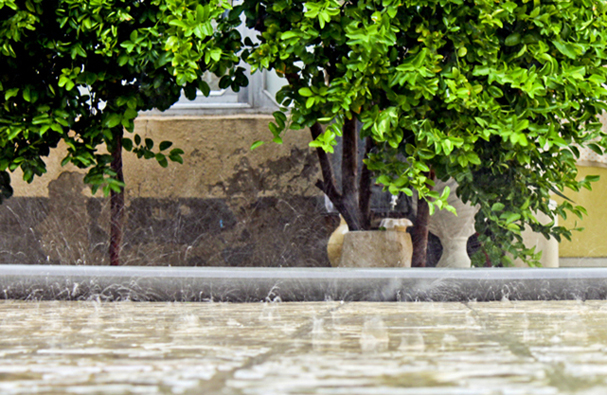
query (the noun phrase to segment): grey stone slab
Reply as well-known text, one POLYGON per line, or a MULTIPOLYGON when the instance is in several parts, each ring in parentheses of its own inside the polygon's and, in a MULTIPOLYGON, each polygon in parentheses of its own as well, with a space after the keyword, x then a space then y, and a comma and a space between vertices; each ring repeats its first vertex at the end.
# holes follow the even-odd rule
POLYGON ((303 268, 231 268, 209 267, 128 267, 24 265, 0 265, 0 298, 34 300, 95 300, 170 301, 223 301, 244 302, 267 301, 323 301, 332 300, 355 301, 485 301, 508 299, 513 300, 601 300, 607 298, 607 268, 518 269, 514 268, 450 269, 425 268, 387 269, 303 268))

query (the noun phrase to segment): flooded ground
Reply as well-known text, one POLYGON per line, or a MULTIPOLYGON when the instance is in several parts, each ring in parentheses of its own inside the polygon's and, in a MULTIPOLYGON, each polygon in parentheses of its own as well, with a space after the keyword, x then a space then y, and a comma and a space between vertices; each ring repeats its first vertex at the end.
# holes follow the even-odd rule
POLYGON ((0 394, 7 394, 273 394, 476 394, 607 394, 607 302, 595 301, 452 303, 285 303, 229 304, 225 303, 43 302, 0 301, 0 394))

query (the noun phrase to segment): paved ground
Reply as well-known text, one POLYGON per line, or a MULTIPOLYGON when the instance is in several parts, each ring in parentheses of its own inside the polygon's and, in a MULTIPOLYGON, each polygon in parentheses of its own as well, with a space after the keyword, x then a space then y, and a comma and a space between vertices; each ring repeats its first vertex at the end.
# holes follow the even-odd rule
POLYGON ((34 302, 0 301, 0 394, 147 394, 162 393, 209 394, 437 394, 607 394, 607 301, 575 302, 405 303, 278 303, 274 304, 34 302))

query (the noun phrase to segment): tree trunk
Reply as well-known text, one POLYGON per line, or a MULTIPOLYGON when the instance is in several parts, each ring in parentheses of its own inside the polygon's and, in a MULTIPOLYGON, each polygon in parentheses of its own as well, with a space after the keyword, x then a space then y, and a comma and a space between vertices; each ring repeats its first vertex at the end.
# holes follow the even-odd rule
MULTIPOLYGON (((359 137, 356 118, 345 122, 342 141, 342 167, 341 194, 337 189, 331 162, 327 153, 321 148, 317 148, 317 155, 319 159, 323 180, 317 181, 316 186, 324 192, 347 223, 350 231, 363 230, 369 230, 371 225, 371 213, 370 209, 371 191, 371 173, 363 163, 359 178, 358 153, 358 143, 359 137)), ((311 128, 312 139, 316 139, 323 131, 320 124, 316 123, 311 128)), ((372 139, 367 137, 365 141, 365 153, 369 153, 372 147, 372 139)))
MULTIPOLYGON (((121 186, 120 192, 110 191, 110 213, 111 217, 110 230, 110 243, 109 247, 110 265, 115 266, 120 265, 120 256, 123 234, 124 206, 124 190, 121 186)), ((112 170, 116 172, 116 179, 122 182, 124 181, 122 166, 122 130, 116 136, 116 144, 112 155, 113 159, 110 166, 112 170)))
MULTIPOLYGON (((323 179, 316 182, 316 186, 324 192, 347 223, 350 230, 368 230, 370 226, 370 216, 371 174, 363 163, 362 173, 359 181, 358 166, 358 144, 359 136, 357 128, 357 121, 354 117, 350 120, 346 120, 343 130, 342 139, 343 150, 342 155, 342 185, 341 194, 337 188, 332 166, 329 156, 321 147, 316 149, 320 165, 323 179)), ((320 123, 316 122, 310 129, 313 141, 324 132, 320 123)), ((299 85, 300 77, 295 73, 287 73, 286 77, 289 83, 294 87, 299 85)), ((366 149, 371 150, 372 140, 368 137, 366 149)))
POLYGON ((342 214, 348 225, 350 231, 363 230, 363 227, 360 209, 358 170, 358 137, 356 119, 354 118, 345 122, 342 133, 342 200, 345 210, 342 214))
MULTIPOLYGON (((359 203, 362 228, 366 230, 371 229, 371 197, 372 193, 371 186, 371 172, 364 163, 362 165, 359 190, 359 203)), ((369 136, 365 138, 365 159, 369 154, 373 146, 373 139, 369 136)))
MULTIPOLYGON (((429 206, 427 201, 418 197, 417 206, 417 213, 415 222, 415 226, 412 233, 413 253, 411 267, 426 267, 427 257, 428 233, 429 211, 429 206)), ((428 176, 430 179, 434 180, 434 171, 431 170, 428 176)))

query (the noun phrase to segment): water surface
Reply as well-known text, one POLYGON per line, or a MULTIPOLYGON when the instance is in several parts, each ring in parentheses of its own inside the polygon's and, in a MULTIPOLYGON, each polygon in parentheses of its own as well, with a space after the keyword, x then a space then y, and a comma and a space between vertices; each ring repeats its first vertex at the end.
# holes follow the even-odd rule
POLYGON ((607 390, 607 302, 597 301, 450 303, 343 303, 339 302, 230 304, 226 303, 44 302, 0 301, 0 394, 170 394, 422 394, 605 394, 607 390))

